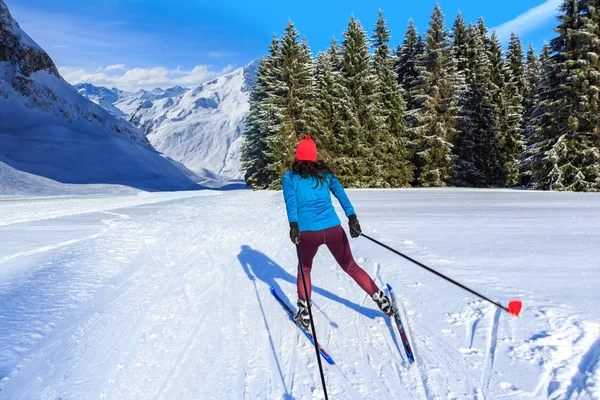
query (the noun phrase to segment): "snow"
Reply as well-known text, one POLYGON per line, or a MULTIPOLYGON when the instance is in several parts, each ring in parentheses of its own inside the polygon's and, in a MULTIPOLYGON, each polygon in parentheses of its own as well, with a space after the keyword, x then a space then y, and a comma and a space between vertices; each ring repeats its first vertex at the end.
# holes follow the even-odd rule
MULTIPOLYGON (((317 398, 322 394, 313 349, 268 291, 273 284, 291 303, 295 303, 295 252, 290 242, 281 192, 198 191, 112 196, 49 198, 0 198, 0 278, 0 399, 68 398, 287 399, 317 398)), ((324 365, 330 398, 350 399, 501 398, 600 399, 600 328, 599 291, 600 196, 589 194, 496 190, 349 190, 364 232, 504 304, 517 297, 525 304, 520 318, 512 317, 364 239, 351 240, 354 257, 381 284, 389 281, 402 301, 418 362, 409 368, 394 328, 364 293, 339 268, 324 247, 315 258, 313 307, 320 341, 338 365, 324 365)))
POLYGON ((66 195, 84 195, 99 194, 136 193, 135 189, 129 187, 117 185, 71 184, 65 184, 46 178, 18 170, 6 164, 6 159, 0 154, 0 196, 35 195, 55 195, 59 194, 66 195))

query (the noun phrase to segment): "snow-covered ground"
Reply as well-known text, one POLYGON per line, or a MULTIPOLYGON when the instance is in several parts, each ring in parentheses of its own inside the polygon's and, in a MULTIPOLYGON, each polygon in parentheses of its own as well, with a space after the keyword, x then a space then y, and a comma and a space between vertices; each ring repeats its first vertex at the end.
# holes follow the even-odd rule
MULTIPOLYGON (((0 198, 0 399, 282 399, 318 398, 322 393, 313 349, 268 292, 271 284, 295 303, 295 252, 289 240, 281 192, 222 191, 202 191, 124 196, 51 198, 0 198)), ((352 240, 354 256, 378 283, 390 282, 402 298, 419 362, 409 369, 394 329, 370 299, 341 271, 324 247, 317 256, 314 269, 314 309, 319 338, 338 366, 323 365, 331 399, 494 399, 503 398, 600 399, 600 228, 600 196, 592 194, 551 193, 499 190, 349 190, 365 232, 499 301, 521 298, 525 304, 520 319, 501 312, 364 239, 352 240)))

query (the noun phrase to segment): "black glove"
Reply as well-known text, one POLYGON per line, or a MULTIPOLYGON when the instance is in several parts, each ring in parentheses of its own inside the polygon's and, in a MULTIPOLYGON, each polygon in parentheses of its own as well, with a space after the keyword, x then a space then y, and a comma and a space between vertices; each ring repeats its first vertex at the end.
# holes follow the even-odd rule
POLYGON ((353 214, 348 217, 349 219, 349 224, 350 234, 352 238, 356 238, 360 236, 362 232, 361 229, 359 222, 356 215, 354 214, 353 214))
POLYGON ((297 222, 291 222, 290 225, 290 238, 293 244, 298 244, 300 243, 300 234, 297 222))

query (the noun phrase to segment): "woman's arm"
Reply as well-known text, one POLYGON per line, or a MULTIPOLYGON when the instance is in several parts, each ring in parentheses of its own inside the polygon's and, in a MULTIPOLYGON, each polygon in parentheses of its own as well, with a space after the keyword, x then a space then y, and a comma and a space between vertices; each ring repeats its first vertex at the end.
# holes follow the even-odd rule
POLYGON ((287 214, 289 223, 297 223, 298 221, 297 201, 295 191, 293 185, 290 178, 290 174, 286 173, 282 179, 282 186, 284 198, 286 205, 287 214))
POLYGON ((350 215, 355 215, 355 211, 352 205, 343 188, 339 182, 336 176, 332 174, 331 179, 330 190, 339 201, 347 217, 352 216, 350 215))

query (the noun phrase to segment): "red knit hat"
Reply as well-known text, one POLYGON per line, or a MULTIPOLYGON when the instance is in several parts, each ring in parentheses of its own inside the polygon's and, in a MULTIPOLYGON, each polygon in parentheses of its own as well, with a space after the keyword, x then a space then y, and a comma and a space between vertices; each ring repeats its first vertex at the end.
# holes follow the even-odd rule
POLYGON ((313 161, 314 163, 317 159, 317 150, 316 145, 310 136, 306 136, 306 138, 299 143, 296 150, 296 159, 299 160, 313 161))

